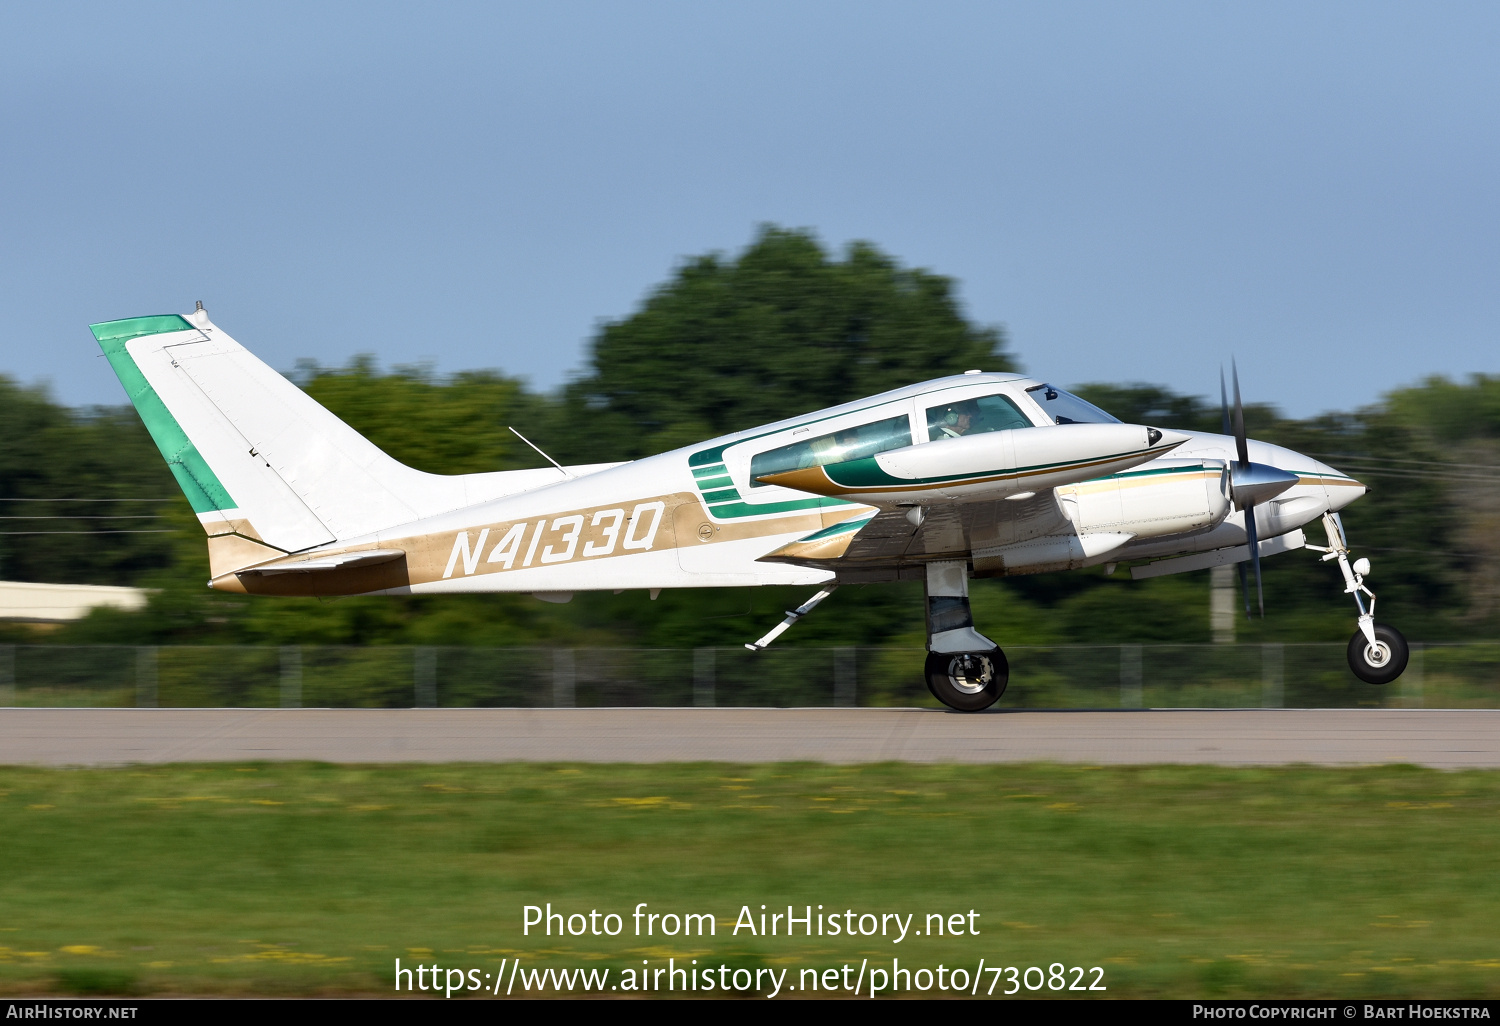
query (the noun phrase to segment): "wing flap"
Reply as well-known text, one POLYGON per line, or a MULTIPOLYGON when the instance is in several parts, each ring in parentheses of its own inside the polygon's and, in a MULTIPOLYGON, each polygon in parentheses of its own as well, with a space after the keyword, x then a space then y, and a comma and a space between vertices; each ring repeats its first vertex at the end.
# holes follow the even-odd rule
POLYGON ((930 504, 922 507, 887 509, 857 517, 793 541, 763 556, 760 560, 833 570, 842 576, 856 570, 891 574, 905 567, 917 567, 929 560, 966 558, 976 549, 1012 544, 1041 536, 1066 525, 1051 491, 1017 501, 930 504))

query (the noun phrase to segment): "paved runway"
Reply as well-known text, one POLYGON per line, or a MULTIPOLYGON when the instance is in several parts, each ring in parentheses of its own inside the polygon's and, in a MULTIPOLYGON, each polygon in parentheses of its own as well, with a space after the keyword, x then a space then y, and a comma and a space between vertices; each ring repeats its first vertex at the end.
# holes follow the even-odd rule
POLYGON ((95 765, 236 760, 313 760, 342 763, 475 761, 724 762, 817 761, 839 763, 886 761, 989 763, 1041 760, 1100 764, 1203 763, 1231 765, 1412 763, 1441 768, 1500 767, 1500 710, 1166 710, 1053 712, 1009 711, 970 715, 918 709, 437 709, 377 710, 135 709, 0 709, 0 764, 95 765))

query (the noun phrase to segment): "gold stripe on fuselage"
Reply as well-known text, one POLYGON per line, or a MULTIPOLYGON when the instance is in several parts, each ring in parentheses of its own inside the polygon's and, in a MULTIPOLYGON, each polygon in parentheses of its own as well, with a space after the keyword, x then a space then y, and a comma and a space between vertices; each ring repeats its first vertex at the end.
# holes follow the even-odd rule
POLYGON ((225 592, 280 595, 348 595, 401 588, 458 578, 478 578, 526 569, 614 559, 627 556, 769 536, 810 533, 840 523, 869 509, 853 504, 795 514, 724 523, 714 523, 700 497, 691 493, 674 493, 609 504, 554 511, 520 520, 478 523, 463 529, 401 536, 392 534, 358 546, 334 547, 317 551, 321 557, 377 548, 404 550, 404 557, 377 565, 262 576, 229 572, 215 577, 210 586, 225 592))

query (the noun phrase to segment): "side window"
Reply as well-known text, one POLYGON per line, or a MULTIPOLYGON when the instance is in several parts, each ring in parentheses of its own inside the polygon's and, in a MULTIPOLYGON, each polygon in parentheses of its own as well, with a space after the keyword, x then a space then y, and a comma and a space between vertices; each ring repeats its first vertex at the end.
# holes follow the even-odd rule
POLYGON ((957 401, 928 408, 927 415, 928 441, 934 441, 966 435, 1033 426, 1010 398, 1001 394, 957 401))
POLYGON ((749 476, 751 487, 762 487, 760 477, 793 470, 856 460, 912 444, 909 417, 902 416, 845 429, 777 448, 752 457, 749 476))

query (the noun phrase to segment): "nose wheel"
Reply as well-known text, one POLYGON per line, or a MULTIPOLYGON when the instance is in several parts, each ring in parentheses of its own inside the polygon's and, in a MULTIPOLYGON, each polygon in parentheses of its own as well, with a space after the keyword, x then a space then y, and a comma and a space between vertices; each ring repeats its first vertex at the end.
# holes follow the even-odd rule
POLYGON ((951 654, 930 652, 926 658, 925 677, 929 691, 943 704, 958 711, 970 712, 983 710, 996 702, 1006 690, 1009 672, 1008 662, 999 647, 984 652, 951 654))
POLYGON ((1367 638, 1363 630, 1357 631, 1349 642, 1347 653, 1350 668, 1359 679, 1369 684, 1382 685, 1395 680, 1405 670, 1409 657, 1409 647, 1405 638, 1396 628, 1383 624, 1373 624, 1374 642, 1367 638))
POLYGON ((1328 542, 1327 546, 1305 546, 1311 550, 1324 552, 1323 561, 1337 561, 1346 584, 1345 593, 1352 595, 1358 610, 1358 630, 1350 640, 1347 650, 1348 663, 1355 676, 1369 684, 1382 685, 1397 679, 1406 668, 1409 657, 1409 647, 1403 635, 1394 627, 1374 622, 1375 596, 1363 582, 1371 568, 1369 560, 1363 558, 1350 562, 1347 543, 1340 523, 1332 513, 1325 513, 1323 522, 1328 542))

